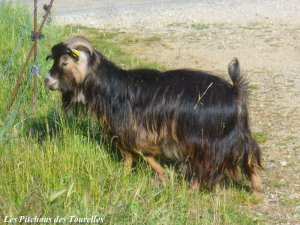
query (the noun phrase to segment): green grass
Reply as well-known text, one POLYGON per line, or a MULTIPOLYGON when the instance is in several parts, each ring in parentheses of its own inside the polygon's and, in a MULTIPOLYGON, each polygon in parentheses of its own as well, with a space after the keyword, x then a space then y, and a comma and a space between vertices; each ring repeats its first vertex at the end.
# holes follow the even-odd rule
POLYGON ((257 90, 259 87, 255 84, 250 84, 249 87, 251 91, 257 90))
POLYGON ((194 29, 199 30, 207 30, 211 27, 210 26, 209 24, 204 24, 200 23, 202 24, 193 24, 190 26, 194 29))
POLYGON ((173 23, 168 25, 171 28, 178 28, 189 29, 206 32, 207 30, 211 29, 215 30, 218 29, 218 30, 226 28, 229 25, 224 23, 195 23, 191 24, 181 23, 173 23))
POLYGON ((267 140, 268 132, 264 130, 260 131, 258 131, 254 133, 254 137, 256 141, 260 144, 262 144, 266 142, 267 140))
MULTIPOLYGON (((38 104, 34 114, 31 104, 32 88, 27 91, 20 112, 14 121, 13 126, 0 143, 0 222, 4 221, 5 216, 18 218, 22 215, 55 218, 59 216, 68 220, 70 216, 90 217, 95 216, 103 218, 105 224, 256 224, 265 220, 246 213, 241 206, 246 207, 256 203, 250 194, 245 189, 234 186, 227 188, 214 190, 210 192, 204 191, 197 193, 189 191, 187 182, 181 179, 171 167, 167 167, 169 174, 169 181, 166 187, 160 185, 155 179, 151 170, 142 159, 137 163, 135 171, 131 174, 126 174, 123 168, 122 158, 117 150, 112 148, 109 144, 101 135, 101 129, 93 119, 85 116, 62 115, 60 108, 60 94, 45 90, 43 83, 43 77, 41 74, 38 78, 38 104)), ((49 53, 52 45, 64 40, 71 35, 78 34, 85 34, 97 48, 110 59, 125 68, 144 67, 164 69, 162 66, 149 63, 139 59, 131 53, 125 52, 121 47, 127 43, 116 41, 116 37, 123 34, 116 32, 105 32, 90 28, 69 26, 60 27, 52 25, 44 27, 45 38, 39 48, 38 64, 42 70, 42 75, 47 72, 52 63, 44 60, 49 53)), ((2 113, 25 57, 32 43, 28 37, 22 48, 18 53, 4 79, 0 80, 0 109, 2 113)), ((6 21, 1 18, 0 35, 0 49, 6 54, 1 54, 0 63, 0 71, 2 71, 13 50, 23 29, 6 21)), ((10 16, 20 24, 25 24, 29 16, 25 13, 21 13, 21 8, 1 4, 0 13, 10 16)), ((2 131, 10 115, 0 115, 0 131, 2 131)), ((24 81, 19 91, 24 89, 24 81)))
POLYGON ((129 45, 131 45, 136 44, 140 42, 139 39, 131 36, 129 36, 125 37, 122 41, 122 44, 129 45))
POLYGON ((253 31, 251 30, 264 30, 266 32, 270 32, 272 31, 270 27, 262 24, 258 22, 251 22, 246 24, 245 24, 239 27, 242 29, 247 30, 253 31))
POLYGON ((150 45, 154 43, 161 42, 162 40, 162 38, 161 37, 157 35, 153 35, 153 36, 146 38, 143 40, 146 45, 150 45))

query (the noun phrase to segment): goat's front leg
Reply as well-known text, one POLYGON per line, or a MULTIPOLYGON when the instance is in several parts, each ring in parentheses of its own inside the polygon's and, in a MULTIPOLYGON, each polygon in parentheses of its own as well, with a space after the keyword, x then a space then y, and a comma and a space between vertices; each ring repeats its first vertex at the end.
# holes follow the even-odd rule
POLYGON ((132 172, 132 168, 133 162, 135 157, 134 157, 133 153, 132 153, 128 151, 124 151, 122 152, 123 154, 124 159, 125 157, 124 161, 124 165, 126 173, 130 173, 132 172))
POLYGON ((154 171, 158 174, 159 178, 163 185, 166 185, 168 178, 167 173, 155 159, 153 156, 145 156, 146 161, 148 162, 150 166, 154 169, 154 171))

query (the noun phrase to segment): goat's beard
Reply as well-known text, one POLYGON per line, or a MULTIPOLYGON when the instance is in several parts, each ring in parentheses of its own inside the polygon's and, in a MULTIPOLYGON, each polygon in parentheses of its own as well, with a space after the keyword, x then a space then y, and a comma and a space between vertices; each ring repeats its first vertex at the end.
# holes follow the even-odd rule
POLYGON ((62 94, 62 108, 64 112, 68 112, 68 111, 72 110, 75 115, 82 111, 86 112, 87 110, 87 105, 84 100, 85 99, 82 99, 81 95, 83 95, 81 90, 77 90, 76 88, 76 90, 64 92, 62 94))

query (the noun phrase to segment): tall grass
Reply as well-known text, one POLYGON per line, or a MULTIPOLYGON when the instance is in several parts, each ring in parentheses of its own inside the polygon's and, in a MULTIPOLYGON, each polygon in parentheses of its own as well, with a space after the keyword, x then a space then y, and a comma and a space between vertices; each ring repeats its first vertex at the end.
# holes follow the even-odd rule
MULTIPOLYGON (((38 78, 38 105, 34 115, 31 105, 32 88, 27 91, 21 110, 8 133, 0 143, 0 223, 3 223, 5 217, 18 218, 24 216, 56 218, 58 216, 69 221, 70 216, 87 217, 97 216, 103 219, 105 224, 255 224, 264 219, 245 213, 248 204, 254 204, 254 200, 245 189, 234 186, 223 189, 219 188, 210 192, 204 191, 197 193, 189 191, 187 182, 181 178, 171 166, 166 166, 170 179, 165 187, 158 183, 151 170, 142 159, 137 163, 135 171, 131 174, 126 174, 123 168, 122 158, 116 149, 112 148, 107 141, 102 138, 101 129, 93 119, 87 116, 61 115, 59 93, 46 91, 43 85, 43 78, 41 74, 38 78)), ((69 26, 61 27, 52 25, 44 27, 45 38, 39 46, 38 64, 41 68, 44 75, 52 63, 44 60, 52 45, 63 40, 67 37, 74 34, 84 34, 91 40, 93 44, 109 58, 125 68, 140 66, 154 67, 158 69, 163 69, 158 65, 154 65, 138 59, 133 54, 122 51, 122 41, 115 41, 114 36, 123 35, 116 32, 104 32, 89 28, 69 26)), ((29 34, 27 39, 15 58, 4 79, 0 81, 0 112, 2 112, 31 43, 29 34)), ((5 54, 0 54, 0 71, 2 71, 19 38, 21 30, 19 26, 1 18, 0 35, 0 50, 5 54)), ((24 24, 28 21, 29 13, 22 8, 1 3, 0 14, 9 16, 18 24, 24 24)), ((0 119, 0 132, 5 125, 9 115, 2 115, 0 119)), ((24 89, 24 82, 20 89, 24 89)))

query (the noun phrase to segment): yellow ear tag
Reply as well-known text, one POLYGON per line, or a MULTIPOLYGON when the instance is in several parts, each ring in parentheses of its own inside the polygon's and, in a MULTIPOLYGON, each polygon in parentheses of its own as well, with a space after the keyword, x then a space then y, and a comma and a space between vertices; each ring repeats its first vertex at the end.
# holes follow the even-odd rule
POLYGON ((79 59, 80 53, 79 51, 75 49, 71 49, 71 52, 74 57, 78 59, 79 59))

